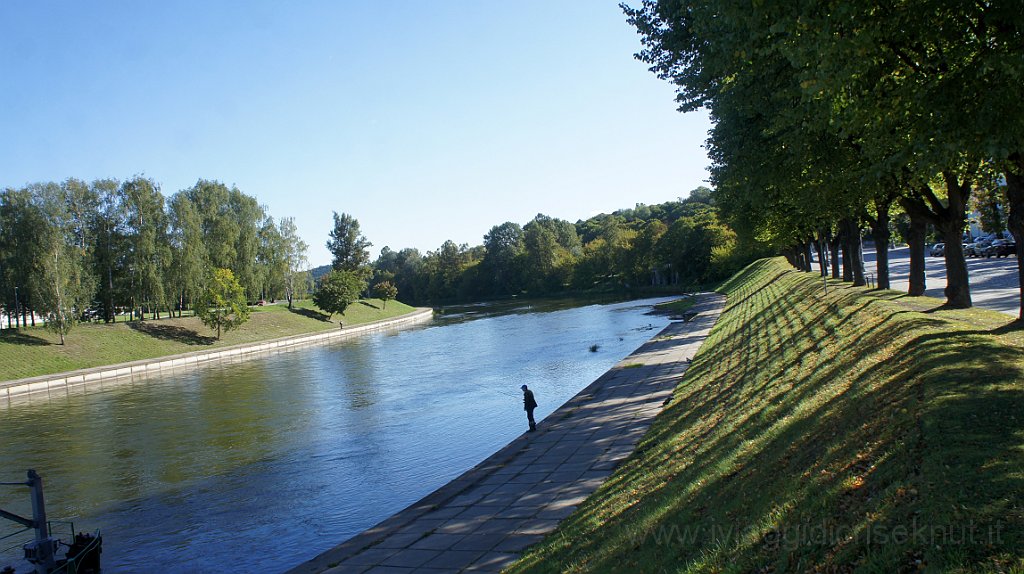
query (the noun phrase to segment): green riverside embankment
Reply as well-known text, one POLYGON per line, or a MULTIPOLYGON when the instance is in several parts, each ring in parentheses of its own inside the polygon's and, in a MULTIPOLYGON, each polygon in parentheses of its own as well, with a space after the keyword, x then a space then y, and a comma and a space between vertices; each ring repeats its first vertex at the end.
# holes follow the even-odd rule
POLYGON ((1024 572, 1024 331, 1004 314, 980 310, 944 310, 941 301, 831 282, 825 295, 820 276, 796 271, 779 258, 756 262, 719 288, 728 298, 726 310, 660 416, 632 457, 554 533, 532 549, 510 570, 529 572, 1024 572))
POLYGON ((195 317, 173 318, 105 324, 101 323, 82 324, 75 327, 66 338, 66 344, 60 345, 58 336, 41 327, 0 331, 0 381, 6 381, 186 353, 211 350, 339 329, 339 320, 348 327, 396 317, 412 312, 414 308, 399 302, 368 299, 351 304, 344 315, 336 315, 330 320, 313 307, 310 301, 299 301, 292 310, 281 304, 251 308, 250 319, 236 330, 223 333, 221 339, 216 339, 216 332, 206 327, 195 317))

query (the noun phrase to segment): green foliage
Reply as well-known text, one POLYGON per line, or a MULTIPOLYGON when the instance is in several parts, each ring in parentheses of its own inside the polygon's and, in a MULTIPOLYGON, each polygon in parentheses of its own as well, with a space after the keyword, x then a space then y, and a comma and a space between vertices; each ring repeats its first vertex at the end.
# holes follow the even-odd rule
MULTIPOLYGON (((826 235, 845 219, 854 230, 863 219, 871 224, 877 240, 886 239, 889 206, 899 202, 911 217, 935 225, 948 245, 958 245, 971 189, 993 165, 1005 173, 1011 210, 1022 215, 1010 227, 1024 233, 1024 102, 1009 97, 1024 76, 1024 44, 1020 43, 1021 12, 1013 2, 964 3, 957 0, 913 0, 892 5, 874 2, 832 3, 649 0, 634 8, 622 5, 628 20, 640 32, 643 49, 638 55, 659 77, 675 84, 682 112, 706 108, 715 122, 708 144, 715 200, 743 243, 766 242, 776 249, 798 251, 816 235, 826 235), (941 191, 930 185, 940 179, 941 191)), ((966 266, 959 248, 946 251, 948 305, 971 306, 966 266)), ((886 275, 884 253, 878 258, 880 278, 886 275)), ((857 260, 854 275, 864 270, 857 260)), ((852 242, 843 249, 857 251, 852 242)))
POLYGON ((305 286, 308 282, 306 269, 308 262, 306 257, 307 245, 299 236, 293 218, 281 218, 279 231, 282 248, 280 255, 283 262, 284 280, 284 291, 290 308, 292 307, 294 298, 304 295, 305 286))
POLYGON ((387 280, 396 285, 407 302, 441 302, 475 300, 521 295, 544 296, 575 291, 610 291, 699 284, 721 278, 762 253, 742 248, 730 227, 719 219, 714 197, 708 188, 697 188, 685 199, 652 206, 639 204, 634 208, 598 215, 575 224, 540 214, 523 226, 508 222, 493 227, 484 238, 484 244, 473 248, 447 241, 437 250, 422 256, 414 248, 397 251, 385 247, 374 266, 377 281, 387 280), (692 236, 667 235, 668 227, 681 219, 691 222, 692 236))
POLYGON ((382 300, 385 308, 386 308, 387 302, 396 298, 398 293, 398 288, 388 281, 381 281, 374 286, 373 293, 375 297, 382 300))
MULTIPOLYGON (((162 312, 182 314, 205 289, 210 267, 231 269, 250 300, 305 293, 305 245, 298 237, 293 221, 284 218, 279 229, 253 198, 215 181, 202 180, 165 200, 156 182, 138 175, 126 181, 98 180, 88 183, 72 178, 60 184, 44 183, 0 191, 0 305, 31 322, 32 315, 50 315, 57 289, 52 279, 60 274, 85 290, 70 316, 80 316, 87 308, 98 311, 107 323, 126 311, 132 319, 159 318, 162 312), (61 241, 62 246, 52 247, 51 238, 61 241), (59 263, 48 263, 56 251, 59 263)), ((57 312, 53 326, 61 324, 63 314, 57 312)))
POLYGON ((347 214, 334 212, 334 226, 330 233, 330 238, 327 243, 327 247, 333 256, 332 266, 334 270, 354 271, 365 266, 370 261, 367 249, 373 245, 361 235, 358 220, 347 214))
POLYGON ((365 275, 359 271, 339 270, 332 270, 320 280, 317 290, 313 296, 313 301, 318 308, 327 313, 329 320, 335 313, 344 314, 347 307, 359 299, 360 294, 366 289, 366 282, 365 275))
POLYGON ((217 331, 217 339, 220 339, 222 331, 230 331, 238 328, 249 319, 249 311, 244 290, 230 269, 214 269, 207 288, 196 302, 195 311, 197 317, 208 327, 217 331))
POLYGON ((87 203, 92 199, 87 186, 76 180, 69 180, 61 186, 47 186, 41 191, 40 208, 44 215, 45 225, 39 236, 42 259, 33 263, 39 274, 35 292, 38 308, 45 316, 47 329, 59 335, 61 344, 65 344, 65 337, 78 321, 79 315, 88 305, 94 292, 95 284, 87 264, 88 246, 85 215, 88 210, 87 203))
POLYGON ((1003 232, 1007 227, 1007 220, 1003 211, 1008 204, 1004 186, 999 186, 997 182, 990 179, 979 184, 974 195, 974 205, 979 214, 981 228, 988 233, 997 233, 1001 237, 1003 232))
POLYGON ((482 264, 491 275, 491 292, 503 296, 518 294, 523 289, 524 283, 523 255, 525 248, 523 231, 520 225, 512 222, 506 222, 492 228, 484 237, 484 246, 487 251, 482 264))

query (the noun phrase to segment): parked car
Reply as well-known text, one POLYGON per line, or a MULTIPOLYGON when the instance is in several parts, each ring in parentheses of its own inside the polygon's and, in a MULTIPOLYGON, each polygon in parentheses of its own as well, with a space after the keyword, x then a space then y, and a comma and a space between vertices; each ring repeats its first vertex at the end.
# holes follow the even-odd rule
POLYGON ((1012 256, 1016 254, 1016 246, 1014 241, 1010 239, 996 239, 985 249, 984 253, 985 257, 992 257, 993 255, 999 258, 1006 256, 1012 256))
POLYGON ((965 253, 965 255, 972 257, 980 257, 984 256, 987 248, 988 248, 992 241, 991 239, 979 239, 971 245, 970 253, 965 253))
POLYGON ((935 243, 932 247, 929 254, 933 257, 940 257, 944 256, 945 243, 935 243))

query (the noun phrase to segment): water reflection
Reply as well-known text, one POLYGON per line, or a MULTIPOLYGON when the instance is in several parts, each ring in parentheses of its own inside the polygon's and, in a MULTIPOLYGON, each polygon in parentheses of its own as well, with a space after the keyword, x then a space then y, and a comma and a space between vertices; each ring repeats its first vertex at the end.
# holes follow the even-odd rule
MULTIPOLYGON (((644 315, 651 301, 564 308, 564 304, 533 303, 453 309, 429 326, 172 374, 70 397, 0 408, 0 481, 20 480, 27 468, 37 468, 45 479, 50 516, 75 519, 78 529, 100 527, 105 532, 104 565, 112 571, 152 571, 154 563, 167 573, 239 569, 239 560, 257 554, 261 570, 276 571, 298 564, 394 513, 464 472, 526 429, 518 386, 527 381, 538 395, 538 420, 563 403, 665 324, 665 318, 644 315)), ((30 514, 23 491, 0 490, 0 508, 30 514)))

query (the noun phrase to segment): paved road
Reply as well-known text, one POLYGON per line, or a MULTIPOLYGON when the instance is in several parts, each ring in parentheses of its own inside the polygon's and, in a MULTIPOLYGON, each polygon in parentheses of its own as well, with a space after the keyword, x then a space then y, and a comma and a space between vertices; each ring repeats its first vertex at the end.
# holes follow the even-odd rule
POLYGON ((653 421, 718 318, 726 301, 720 294, 702 294, 692 309, 698 315, 688 322, 676 321, 545 419, 536 433, 526 433, 457 479, 403 511, 337 547, 292 570, 291 574, 319 573, 450 572, 498 572, 516 560, 525 548, 541 540, 608 478, 618 464, 628 457, 653 421))
MULTIPOLYGON (((967 258, 972 300, 975 306, 998 311, 1017 316, 1020 308, 1020 298, 1017 262, 1015 258, 967 258)), ((909 264, 909 248, 903 247, 890 250, 890 275, 893 290, 906 292, 908 288, 909 264)), ((944 300, 944 289, 946 285, 946 276, 944 258, 938 257, 926 257, 926 295, 944 300)), ((865 250, 865 264, 867 273, 874 274, 876 254, 873 250, 865 250)))

